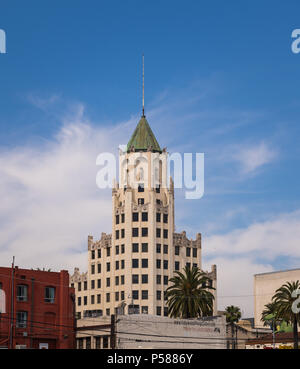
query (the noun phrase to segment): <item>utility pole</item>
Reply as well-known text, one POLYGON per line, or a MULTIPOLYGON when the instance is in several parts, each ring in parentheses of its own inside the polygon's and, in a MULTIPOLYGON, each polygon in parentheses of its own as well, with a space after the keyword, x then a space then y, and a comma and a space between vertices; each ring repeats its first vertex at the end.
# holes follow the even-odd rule
POLYGON ((116 347, 116 340, 115 325, 116 321, 115 323, 115 316, 113 313, 111 316, 111 336, 110 334, 111 349, 115 349, 116 347))
POLYGON ((13 347, 13 332, 14 326, 13 322, 14 318, 14 268, 15 256, 13 256, 12 268, 11 285, 11 309, 10 324, 9 339, 10 337, 9 346, 11 350, 13 347))

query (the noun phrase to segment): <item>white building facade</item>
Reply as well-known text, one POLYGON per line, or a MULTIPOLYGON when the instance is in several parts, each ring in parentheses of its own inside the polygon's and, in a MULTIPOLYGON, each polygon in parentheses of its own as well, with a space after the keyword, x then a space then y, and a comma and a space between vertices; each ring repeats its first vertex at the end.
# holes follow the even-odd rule
MULTIPOLYGON (((187 265, 202 268, 201 258, 202 246, 200 232, 195 239, 188 239, 185 232, 175 233, 174 216, 174 189, 172 178, 168 187, 167 182, 167 150, 161 149, 145 117, 142 116, 124 152, 120 152, 120 166, 119 183, 115 183, 112 193, 112 234, 103 233, 98 241, 88 235, 88 269, 87 273, 80 273, 77 267, 70 281, 76 292, 76 311, 79 318, 128 314, 147 314, 157 316, 168 316, 165 294, 175 271, 180 271, 187 265)), ((212 287, 216 288, 217 277, 216 266, 213 264, 211 271, 207 273, 212 287)), ((213 314, 217 314, 217 293, 214 289, 215 301, 213 314)))

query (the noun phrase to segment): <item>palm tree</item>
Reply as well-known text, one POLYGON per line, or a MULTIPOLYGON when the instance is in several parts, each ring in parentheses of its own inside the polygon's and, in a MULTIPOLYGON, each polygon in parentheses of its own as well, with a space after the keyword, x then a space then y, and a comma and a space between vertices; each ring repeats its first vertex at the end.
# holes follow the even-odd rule
POLYGON ((272 299, 277 304, 278 308, 276 316, 281 319, 287 321, 285 322, 293 324, 294 345, 294 349, 298 349, 298 327, 299 313, 294 313, 292 308, 293 302, 298 298, 293 296, 293 292, 300 289, 300 284, 298 279, 296 282, 287 282, 277 289, 272 299))
POLYGON ((261 320, 264 324, 262 325, 266 326, 270 326, 271 324, 272 330, 275 330, 276 326, 281 323, 281 318, 280 320, 277 316, 278 308, 277 304, 273 301, 274 302, 269 303, 264 306, 264 310, 262 311, 261 320))
POLYGON ((176 271, 174 277, 169 280, 174 284, 168 287, 166 294, 167 298, 167 303, 170 317, 177 318, 192 318, 212 315, 214 295, 208 290, 215 290, 208 283, 210 280, 203 271, 196 267, 191 268, 187 266, 183 269, 183 273, 176 271))
POLYGON ((234 337, 234 323, 237 323, 241 317, 241 312, 239 307, 231 305, 232 306, 227 306, 225 310, 226 322, 230 324, 231 328, 232 336, 232 348, 235 348, 234 337))

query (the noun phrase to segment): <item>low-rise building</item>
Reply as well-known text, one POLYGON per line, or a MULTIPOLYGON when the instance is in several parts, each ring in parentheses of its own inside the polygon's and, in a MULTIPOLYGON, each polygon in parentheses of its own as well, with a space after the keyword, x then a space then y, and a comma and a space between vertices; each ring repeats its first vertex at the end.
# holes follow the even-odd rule
POLYGON ((261 314, 264 309, 266 304, 270 303, 274 294, 277 289, 287 282, 295 281, 300 280, 300 269, 291 269, 289 270, 285 270, 258 274, 254 275, 254 309, 255 327, 263 327, 263 323, 261 320, 261 314))
POLYGON ((102 317, 97 319, 89 318, 82 319, 78 321, 77 334, 77 348, 82 349, 97 349, 105 348, 128 349, 226 349, 226 320, 225 316, 215 316, 198 319, 176 319, 143 314, 134 314, 130 315, 111 316, 111 321, 106 317, 102 317))
POLYGON ((69 287, 69 272, 64 270, 57 272, 23 269, 16 267, 0 267, 0 307, 1 311, 0 320, 0 347, 5 348, 33 348, 66 349, 75 347, 75 301, 74 296, 75 292, 73 288, 69 287))

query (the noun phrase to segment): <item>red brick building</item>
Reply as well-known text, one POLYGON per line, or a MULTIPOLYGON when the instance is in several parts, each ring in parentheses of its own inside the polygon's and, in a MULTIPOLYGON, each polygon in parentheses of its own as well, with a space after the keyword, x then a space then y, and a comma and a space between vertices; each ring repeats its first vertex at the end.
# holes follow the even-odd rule
POLYGON ((0 347, 17 348, 36 348, 63 349, 75 348, 75 292, 73 288, 69 287, 69 273, 64 270, 60 272, 55 272, 14 268, 0 267, 0 311, 2 310, 0 317, 0 347))

